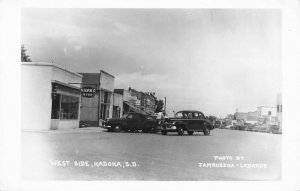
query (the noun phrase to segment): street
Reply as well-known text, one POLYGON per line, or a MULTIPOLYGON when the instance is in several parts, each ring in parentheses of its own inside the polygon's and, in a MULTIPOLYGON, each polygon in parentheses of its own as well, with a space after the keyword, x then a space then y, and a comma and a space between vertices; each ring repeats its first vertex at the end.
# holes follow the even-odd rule
POLYGON ((170 133, 166 136, 159 133, 110 133, 100 128, 82 128, 73 130, 57 131, 44 131, 38 132, 22 131, 22 159, 21 157, 22 176, 23 180, 158 180, 253 180, 281 180, 281 135, 264 133, 218 129, 212 130, 210 136, 205 136, 199 132, 191 136, 185 132, 184 136, 177 136, 177 133, 170 133))

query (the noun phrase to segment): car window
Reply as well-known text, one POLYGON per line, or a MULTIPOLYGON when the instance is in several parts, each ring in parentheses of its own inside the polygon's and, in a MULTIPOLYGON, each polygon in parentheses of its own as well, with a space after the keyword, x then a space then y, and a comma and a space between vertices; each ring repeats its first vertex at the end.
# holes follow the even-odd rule
POLYGON ((199 113, 199 117, 200 119, 204 119, 206 117, 201 113, 199 113))
POLYGON ((128 114, 125 114, 121 117, 123 118, 127 118, 128 114))
POLYGON ((152 120, 153 118, 149 116, 146 116, 147 121, 148 120, 152 120))
POLYGON ((141 117, 137 114, 133 114, 133 119, 139 119, 141 117))
POLYGON ((193 118, 199 118, 199 114, 197 113, 193 113, 193 118))
POLYGON ((177 113, 176 116, 178 118, 182 118, 183 116, 183 114, 181 113, 177 113))

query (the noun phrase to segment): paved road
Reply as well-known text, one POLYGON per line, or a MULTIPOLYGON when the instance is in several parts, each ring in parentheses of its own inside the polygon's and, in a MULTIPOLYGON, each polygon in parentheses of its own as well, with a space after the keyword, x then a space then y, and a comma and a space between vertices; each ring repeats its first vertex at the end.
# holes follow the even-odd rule
POLYGON ((210 136, 204 136, 203 133, 197 133, 192 136, 179 136, 175 133, 169 133, 166 137, 160 134, 142 133, 110 133, 106 132, 100 128, 89 128, 66 131, 28 132, 22 132, 22 177, 26 180, 280 180, 281 176, 281 135, 253 132, 237 131, 221 129, 216 129, 212 131, 210 136))

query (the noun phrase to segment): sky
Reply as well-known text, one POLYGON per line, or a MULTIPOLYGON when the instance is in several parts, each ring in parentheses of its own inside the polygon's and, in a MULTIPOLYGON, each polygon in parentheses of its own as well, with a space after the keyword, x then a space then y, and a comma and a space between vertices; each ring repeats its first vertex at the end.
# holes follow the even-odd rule
POLYGON ((228 114, 233 114, 237 109, 241 112, 255 111, 258 106, 276 106, 276 95, 281 92, 282 79, 281 70, 281 13, 279 9, 48 9, 22 9, 22 41, 32 61, 54 62, 73 71, 80 72, 97 72, 103 70, 115 76, 115 88, 129 89, 129 87, 146 92, 155 92, 159 99, 167 98, 167 108, 168 112, 186 109, 197 109, 208 115, 214 115, 218 117, 224 117, 228 114))

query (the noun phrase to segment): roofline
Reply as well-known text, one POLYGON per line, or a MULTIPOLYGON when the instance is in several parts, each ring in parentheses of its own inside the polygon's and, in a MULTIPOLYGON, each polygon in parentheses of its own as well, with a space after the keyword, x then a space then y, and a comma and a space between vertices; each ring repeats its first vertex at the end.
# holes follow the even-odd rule
POLYGON ((61 66, 56 64, 57 63, 41 62, 22 62, 21 61, 22 65, 27 66, 25 65, 38 66, 50 66, 55 67, 62 70, 73 74, 78 76, 82 78, 83 76, 80 74, 76 72, 66 69, 61 66))
POLYGON ((73 85, 68 84, 55 80, 50 81, 53 83, 56 83, 67 87, 75 89, 80 91, 81 88, 77 87, 73 85))
POLYGON ((102 71, 103 73, 108 75, 114 78, 116 77, 114 76, 113 75, 106 72, 102 70, 100 70, 100 74, 102 71))

